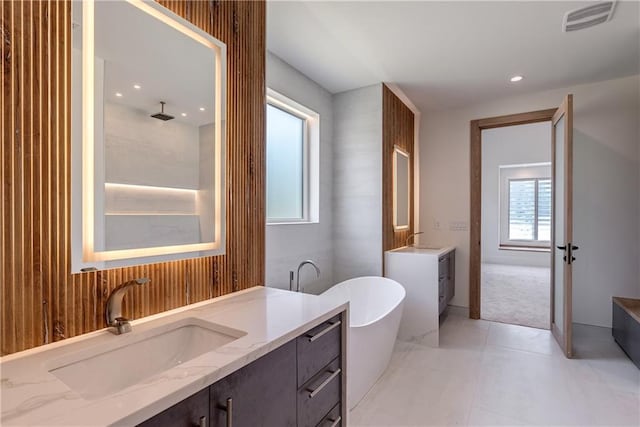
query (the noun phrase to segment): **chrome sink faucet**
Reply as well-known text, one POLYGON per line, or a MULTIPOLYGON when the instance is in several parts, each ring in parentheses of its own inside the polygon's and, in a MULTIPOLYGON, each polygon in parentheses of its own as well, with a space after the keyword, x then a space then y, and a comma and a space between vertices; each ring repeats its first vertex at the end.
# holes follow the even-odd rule
POLYGON ((115 288, 110 294, 107 301, 105 311, 105 319, 108 327, 112 327, 111 332, 118 335, 126 333, 131 331, 131 326, 128 319, 124 318, 122 315, 122 302, 125 294, 128 289, 137 285, 139 286, 147 283, 151 280, 147 278, 138 278, 124 283, 115 288))
POLYGON ((311 260, 305 260, 299 264, 297 271, 296 292, 300 292, 300 271, 303 266, 308 264, 314 267, 316 274, 319 279, 320 275, 320 270, 318 266, 311 260))
POLYGON ((405 246, 409 246, 409 241, 416 236, 422 234, 424 234, 424 232, 419 231, 414 233, 413 233, 409 235, 406 239, 405 244, 405 246))

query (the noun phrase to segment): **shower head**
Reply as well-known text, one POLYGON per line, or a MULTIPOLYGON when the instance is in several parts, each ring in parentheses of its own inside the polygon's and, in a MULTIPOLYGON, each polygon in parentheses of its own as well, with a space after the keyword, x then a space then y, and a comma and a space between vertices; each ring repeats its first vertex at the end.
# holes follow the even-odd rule
POLYGON ((164 107, 165 103, 166 102, 162 101, 160 102, 161 106, 161 112, 151 115, 152 118, 155 118, 164 121, 166 121, 174 119, 174 116, 169 115, 164 113, 164 107))

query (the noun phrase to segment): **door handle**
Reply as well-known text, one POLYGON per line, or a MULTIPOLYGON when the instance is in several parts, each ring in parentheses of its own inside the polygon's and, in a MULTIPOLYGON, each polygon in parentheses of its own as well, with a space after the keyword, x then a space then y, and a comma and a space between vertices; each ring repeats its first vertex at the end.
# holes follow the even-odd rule
POLYGON ((557 249, 563 250, 563 251, 567 250, 567 246, 566 245, 564 246, 557 246, 557 249))
POLYGON ((573 256, 573 252, 580 249, 579 248, 579 247, 574 245, 571 243, 568 244, 569 249, 568 254, 568 260, 569 258, 568 264, 571 264, 577 259, 573 256))

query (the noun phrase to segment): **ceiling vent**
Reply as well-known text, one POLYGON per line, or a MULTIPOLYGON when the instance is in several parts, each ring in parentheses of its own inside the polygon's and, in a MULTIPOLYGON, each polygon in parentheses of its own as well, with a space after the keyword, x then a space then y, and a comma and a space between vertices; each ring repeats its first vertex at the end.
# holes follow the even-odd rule
POLYGON ((609 21, 612 17, 616 2, 616 0, 599 2, 582 8, 567 12, 564 16, 563 21, 563 32, 568 32, 575 31, 587 28, 609 21))

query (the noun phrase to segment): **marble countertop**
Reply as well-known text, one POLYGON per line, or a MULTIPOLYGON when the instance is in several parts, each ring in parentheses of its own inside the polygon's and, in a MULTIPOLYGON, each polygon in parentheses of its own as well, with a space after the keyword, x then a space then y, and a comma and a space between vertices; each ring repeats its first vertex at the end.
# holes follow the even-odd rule
POLYGON ((134 331, 125 335, 117 336, 105 329, 10 355, 0 358, 1 387, 0 392, 0 425, 82 425, 135 425, 166 409, 296 337, 347 308, 349 304, 339 304, 317 296, 263 287, 249 289, 130 322, 134 331), (245 332, 241 338, 108 396, 92 400, 82 398, 51 373, 51 361, 67 358, 92 346, 123 339, 133 340, 137 331, 166 327, 183 318, 198 319, 245 332))
POLYGON ((444 247, 429 247, 418 245, 416 246, 406 246, 399 248, 387 251, 389 253, 417 254, 418 255, 429 255, 440 256, 452 251, 455 250, 455 247, 446 246, 444 247))

